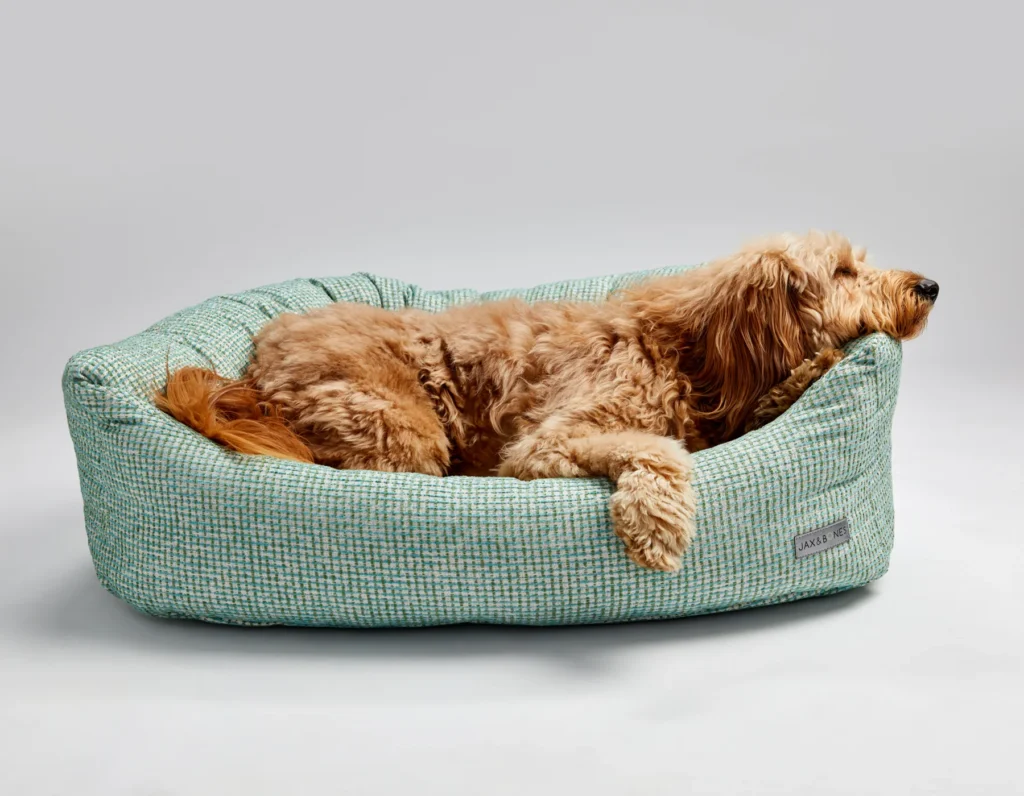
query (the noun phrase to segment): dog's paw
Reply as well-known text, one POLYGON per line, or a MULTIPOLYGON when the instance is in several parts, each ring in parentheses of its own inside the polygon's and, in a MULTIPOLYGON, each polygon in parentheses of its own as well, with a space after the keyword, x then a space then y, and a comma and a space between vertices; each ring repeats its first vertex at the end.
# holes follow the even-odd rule
POLYGON ((833 348, 825 348, 817 353, 811 362, 819 371, 818 376, 822 374, 837 364, 844 358, 845 354, 842 350, 833 348))
POLYGON ((695 501, 687 472, 666 474, 640 469, 623 474, 611 499, 610 507, 615 531, 623 541, 629 558, 644 568, 661 571, 674 571, 679 569, 682 557, 692 540, 695 522, 695 501))

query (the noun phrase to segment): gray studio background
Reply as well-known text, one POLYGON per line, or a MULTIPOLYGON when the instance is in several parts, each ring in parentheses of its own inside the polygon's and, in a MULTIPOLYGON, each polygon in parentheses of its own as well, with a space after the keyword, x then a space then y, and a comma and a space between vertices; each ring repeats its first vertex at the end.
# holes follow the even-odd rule
POLYGON ((1020 510, 1021 252, 1024 113, 1019 4, 580 2, 39 4, 0 4, 0 396, 0 671, 0 791, 13 794, 514 793, 1007 793, 1024 785, 1017 763, 1022 663, 1020 510), (92 575, 59 387, 62 364, 77 349, 115 341, 208 296, 290 278, 369 270, 432 287, 496 288, 710 259, 763 232, 836 227, 868 247, 878 265, 915 269, 941 282, 941 295, 927 334, 908 345, 895 430, 897 541, 889 575, 859 592, 776 608, 686 621, 554 630, 460 628, 415 632, 250 631, 148 620, 106 594, 92 575))

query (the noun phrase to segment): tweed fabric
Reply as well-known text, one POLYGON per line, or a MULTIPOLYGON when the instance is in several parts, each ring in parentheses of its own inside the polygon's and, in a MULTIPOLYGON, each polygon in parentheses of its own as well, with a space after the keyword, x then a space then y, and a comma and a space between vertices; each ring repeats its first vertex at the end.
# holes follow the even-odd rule
POLYGON ((611 527, 607 503, 613 487, 603 479, 514 480, 347 471, 228 452, 155 409, 149 397, 168 371, 184 365, 210 366, 227 377, 241 374, 252 352, 251 337, 267 320, 282 312, 306 310, 340 300, 437 311, 455 303, 502 298, 595 300, 646 274, 637 273, 486 294, 465 290, 438 292, 367 274, 289 282, 216 298, 176 314, 124 341, 78 353, 67 365, 63 383, 68 421, 77 456, 89 546, 98 577, 111 592, 146 614, 229 623, 363 627, 432 625, 467 622, 543 625, 612 622, 686 616, 789 601, 863 585, 885 573, 894 537, 889 438, 902 353, 898 342, 877 333, 850 344, 847 357, 809 390, 788 412, 764 428, 695 456, 695 488, 699 503, 696 537, 678 573, 644 571, 627 559, 611 527), (852 538, 845 544, 798 561, 794 553, 794 536, 846 517, 852 538))

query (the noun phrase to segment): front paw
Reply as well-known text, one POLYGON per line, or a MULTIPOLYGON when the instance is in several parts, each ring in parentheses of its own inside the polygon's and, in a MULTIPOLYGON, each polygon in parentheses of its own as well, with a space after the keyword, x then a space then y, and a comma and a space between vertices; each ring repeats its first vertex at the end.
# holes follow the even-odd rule
POLYGON ((695 500, 688 478, 682 474, 671 477, 646 470, 637 470, 621 475, 610 506, 615 532, 623 540, 628 558, 644 568, 661 571, 679 570, 681 557, 692 541, 695 523, 695 500))
POLYGON ((822 375, 837 364, 846 356, 842 350, 833 348, 825 348, 818 352, 811 361, 818 370, 818 376, 822 375))

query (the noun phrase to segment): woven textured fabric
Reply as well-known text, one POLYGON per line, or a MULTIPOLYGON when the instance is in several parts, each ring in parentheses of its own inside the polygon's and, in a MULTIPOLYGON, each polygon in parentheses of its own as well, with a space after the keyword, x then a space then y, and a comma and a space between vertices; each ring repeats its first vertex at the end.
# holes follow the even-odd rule
POLYGON ((613 487, 603 479, 514 480, 348 471, 228 452, 155 409, 150 398, 171 367, 206 365, 229 377, 242 374, 252 351, 251 335, 279 312, 306 310, 340 300, 438 311, 452 304, 517 295, 531 301, 557 299, 596 300, 635 279, 663 271, 558 283, 528 290, 481 294, 466 290, 435 292, 372 275, 293 281, 207 301, 172 316, 123 342, 78 353, 67 365, 63 382, 68 421, 77 454, 89 545, 99 580, 113 593, 146 614, 229 623, 343 626, 414 626, 469 622, 543 625, 610 622, 685 616, 783 602, 863 585, 886 572, 893 539, 890 432, 902 351, 893 339, 876 334, 851 343, 846 358, 807 391, 789 411, 762 429, 695 455, 695 488, 699 503, 696 536, 677 573, 648 572, 629 561, 611 527, 607 503, 613 487), (851 541, 805 558, 795 558, 794 536, 847 518, 851 541))

